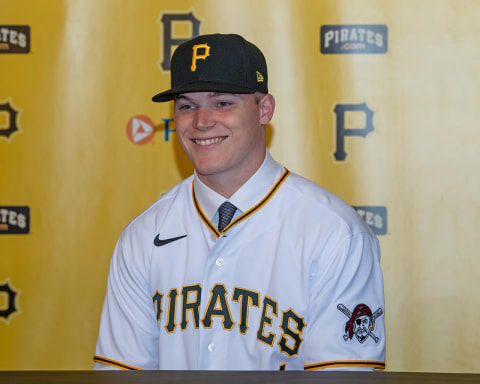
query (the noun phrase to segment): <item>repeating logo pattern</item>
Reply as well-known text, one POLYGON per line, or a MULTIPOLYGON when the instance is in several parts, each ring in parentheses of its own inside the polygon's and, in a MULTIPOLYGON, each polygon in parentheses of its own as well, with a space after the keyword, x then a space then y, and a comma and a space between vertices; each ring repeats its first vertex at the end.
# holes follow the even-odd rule
POLYGON ((324 54, 382 54, 387 52, 388 48, 388 29, 386 25, 325 25, 321 26, 320 37, 320 51, 324 54))
POLYGON ((30 26, 26 25, 0 25, 0 53, 30 53, 30 26))

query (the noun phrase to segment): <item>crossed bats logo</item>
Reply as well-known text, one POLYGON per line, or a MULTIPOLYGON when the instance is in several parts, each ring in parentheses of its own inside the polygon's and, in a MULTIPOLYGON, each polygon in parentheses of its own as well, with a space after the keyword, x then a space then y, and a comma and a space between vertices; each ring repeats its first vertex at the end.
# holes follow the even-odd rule
POLYGON ((383 310, 379 307, 373 314, 369 307, 365 304, 358 304, 352 312, 345 306, 343 304, 339 304, 336 308, 349 318, 345 326, 345 333, 343 337, 345 341, 351 340, 354 335, 359 342, 364 343, 370 336, 378 344, 379 338, 372 332, 375 328, 375 323, 376 319, 383 315, 383 310))

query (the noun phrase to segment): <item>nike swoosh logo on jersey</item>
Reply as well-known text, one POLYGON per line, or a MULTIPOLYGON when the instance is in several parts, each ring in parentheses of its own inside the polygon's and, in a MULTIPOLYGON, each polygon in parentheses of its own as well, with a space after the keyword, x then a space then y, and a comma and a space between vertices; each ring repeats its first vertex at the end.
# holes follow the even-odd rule
POLYGON ((180 236, 172 238, 164 239, 163 240, 159 238, 160 233, 159 235, 158 233, 154 240, 154 245, 158 247, 162 246, 166 244, 170 243, 183 238, 187 236, 187 235, 180 236))

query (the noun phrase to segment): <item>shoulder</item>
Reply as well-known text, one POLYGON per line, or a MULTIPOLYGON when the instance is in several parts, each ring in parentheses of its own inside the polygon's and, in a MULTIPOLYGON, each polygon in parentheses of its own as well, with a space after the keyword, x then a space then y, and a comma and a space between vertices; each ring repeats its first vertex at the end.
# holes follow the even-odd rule
POLYGON ((172 188, 130 222, 122 232, 122 236, 147 229, 150 231, 155 230, 162 222, 167 214, 168 213, 175 213, 170 211, 180 208, 185 205, 191 197, 191 192, 193 179, 193 175, 186 179, 172 188))
POLYGON ((285 183, 285 196, 288 200, 289 205, 297 214, 304 215, 307 222, 323 223, 326 226, 337 230, 341 230, 346 236, 350 236, 365 233, 373 236, 372 232, 366 224, 354 209, 342 199, 326 189, 311 181, 297 174, 291 172, 285 183))

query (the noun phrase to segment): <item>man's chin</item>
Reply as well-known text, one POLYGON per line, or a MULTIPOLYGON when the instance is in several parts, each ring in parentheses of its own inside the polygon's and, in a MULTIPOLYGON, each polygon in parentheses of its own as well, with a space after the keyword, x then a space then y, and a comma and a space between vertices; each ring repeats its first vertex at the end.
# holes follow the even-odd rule
POLYGON ((197 175, 207 177, 211 177, 219 174, 222 172, 222 168, 220 166, 208 165, 203 164, 201 165, 195 166, 195 168, 197 175))

